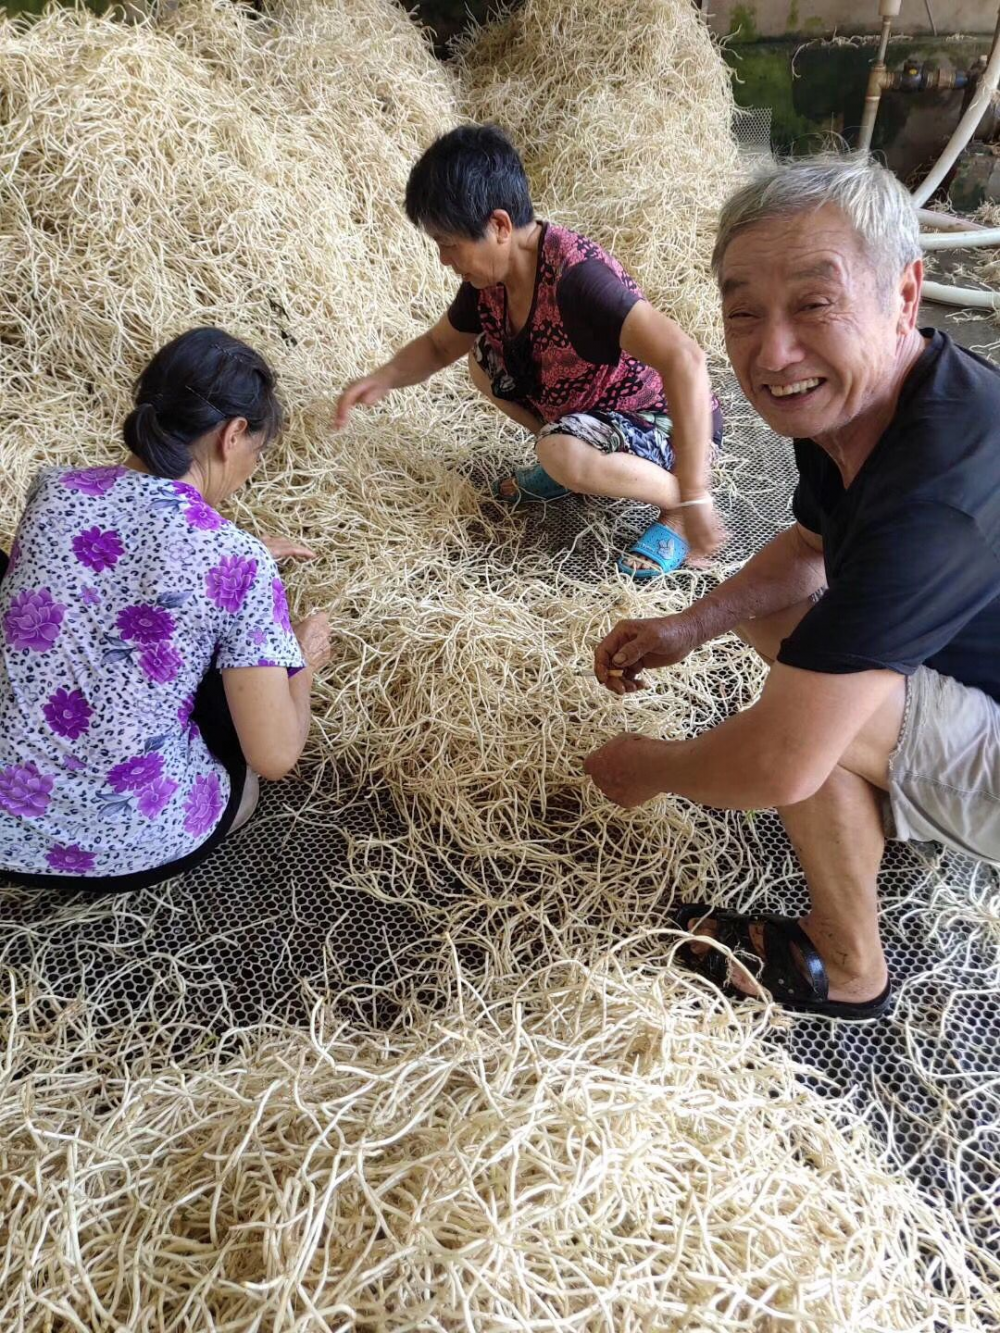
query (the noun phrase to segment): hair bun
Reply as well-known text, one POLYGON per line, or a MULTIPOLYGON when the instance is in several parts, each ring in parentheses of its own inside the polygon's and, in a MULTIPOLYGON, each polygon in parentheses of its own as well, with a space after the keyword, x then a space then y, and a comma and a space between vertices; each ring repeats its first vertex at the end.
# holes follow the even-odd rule
POLYGON ((263 433, 266 443, 282 428, 281 404, 268 385, 274 382, 268 365, 258 353, 222 330, 210 326, 188 330, 158 351, 135 384, 135 406, 123 424, 125 443, 153 475, 177 479, 192 467, 191 446, 227 421, 243 417, 251 434, 263 433))

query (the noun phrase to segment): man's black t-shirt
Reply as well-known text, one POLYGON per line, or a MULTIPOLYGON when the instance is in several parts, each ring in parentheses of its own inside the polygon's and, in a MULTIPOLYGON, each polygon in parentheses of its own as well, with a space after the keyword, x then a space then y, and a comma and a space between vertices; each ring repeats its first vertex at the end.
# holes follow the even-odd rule
POLYGON ((817 672, 844 673, 886 668, 910 675, 922 664, 1000 698, 1000 371, 935 330, 929 344, 903 384, 894 419, 846 491, 835 462, 811 440, 794 442, 799 477, 792 508, 802 526, 822 536, 828 591, 781 646, 778 661, 817 672))

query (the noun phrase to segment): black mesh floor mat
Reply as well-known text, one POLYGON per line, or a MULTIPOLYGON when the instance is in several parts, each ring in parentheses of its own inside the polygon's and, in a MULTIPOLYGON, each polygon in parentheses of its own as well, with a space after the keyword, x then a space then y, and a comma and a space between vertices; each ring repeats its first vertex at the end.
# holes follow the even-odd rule
MULTIPOLYGON (((304 815, 307 789, 291 781, 266 787, 256 819, 186 879, 130 896, 126 904, 67 902, 51 891, 0 889, 0 965, 17 970, 29 949, 52 991, 69 1001, 83 993, 110 1024, 117 1014, 164 1013, 176 1002, 195 1042, 215 1030, 250 1025, 271 1014, 295 1022, 305 1019, 311 994, 324 987, 349 1002, 372 982, 415 970, 442 945, 403 903, 382 901, 353 887, 346 870, 352 839, 390 838, 401 831, 400 816, 388 801, 355 792, 336 814, 304 815)), ((886 946, 899 997, 892 1015, 878 1023, 854 1026, 802 1019, 777 1036, 818 1089, 852 1090, 858 1109, 926 1192, 957 1213, 980 1242, 1000 1249, 1000 1198, 997 1180, 1000 1138, 1000 888, 994 872, 938 850, 895 845, 888 850, 881 879, 886 946)), ((791 478, 790 448, 758 425, 742 423, 737 454, 728 464, 721 503, 733 536, 725 557, 740 562, 787 520, 791 478)), ((777 817, 767 813, 748 820, 757 903, 792 914, 805 909, 805 886, 777 817)), ((573 497, 528 516, 524 540, 562 553, 568 573, 592 578, 605 546, 587 534, 593 506, 573 497)), ((641 506, 617 506, 613 521, 623 545, 648 519, 641 506)), ((430 902, 449 875, 442 863, 441 878, 422 887, 430 902)))

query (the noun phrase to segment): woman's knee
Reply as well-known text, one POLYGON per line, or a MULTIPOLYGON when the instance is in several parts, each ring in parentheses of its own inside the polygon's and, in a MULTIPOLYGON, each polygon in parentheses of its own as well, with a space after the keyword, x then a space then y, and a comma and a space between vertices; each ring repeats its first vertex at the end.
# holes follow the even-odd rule
POLYGON ((568 436, 550 435, 536 441, 536 453, 543 468, 558 483, 576 492, 587 493, 591 482, 590 447, 568 436))

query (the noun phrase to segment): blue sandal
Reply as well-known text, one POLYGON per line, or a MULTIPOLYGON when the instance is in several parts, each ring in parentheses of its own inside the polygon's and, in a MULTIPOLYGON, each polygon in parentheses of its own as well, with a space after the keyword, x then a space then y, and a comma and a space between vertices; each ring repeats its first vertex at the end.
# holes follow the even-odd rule
POLYGON ((618 570, 639 582, 648 581, 673 572, 683 563, 688 553, 688 546, 680 534, 658 520, 652 524, 617 562, 618 570), (652 569, 635 567, 627 562, 625 557, 631 554, 640 555, 654 562, 658 568, 652 569))
POLYGON ((492 497, 496 502, 516 508, 523 503, 539 503, 561 498, 569 494, 569 489, 554 481, 539 463, 515 470, 513 477, 516 489, 513 495, 509 496, 501 494, 501 485, 509 478, 505 476, 492 484, 492 497))

